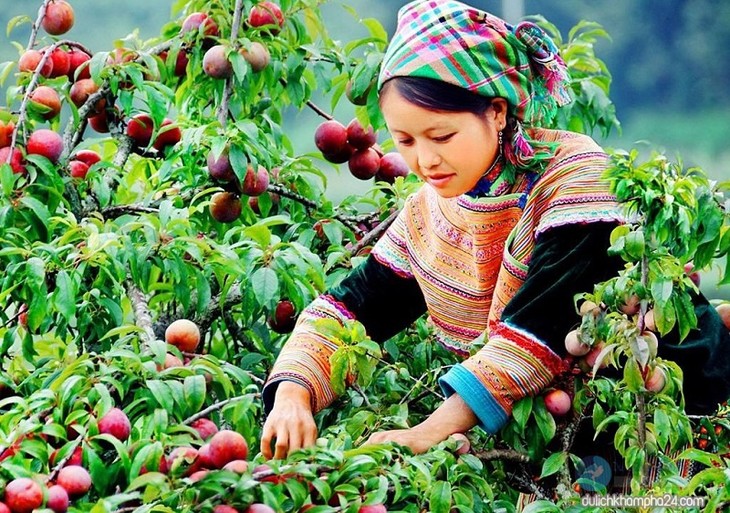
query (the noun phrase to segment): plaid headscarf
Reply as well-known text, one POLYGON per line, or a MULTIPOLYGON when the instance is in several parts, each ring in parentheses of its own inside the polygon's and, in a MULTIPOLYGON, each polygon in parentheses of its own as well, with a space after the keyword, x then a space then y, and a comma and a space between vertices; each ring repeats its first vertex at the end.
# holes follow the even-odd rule
POLYGON ((454 0, 416 0, 399 9, 397 29, 386 51, 378 79, 378 89, 390 78, 402 76, 435 79, 461 87, 487 97, 501 97, 507 100, 510 114, 515 118, 510 124, 511 140, 506 142, 504 150, 508 161, 518 167, 534 167, 535 161, 545 161, 550 155, 539 150, 523 131, 522 123, 528 126, 538 126, 543 120, 548 122, 554 118, 557 108, 571 101, 568 92, 569 79, 567 67, 558 54, 557 47, 545 32, 534 23, 524 22, 513 27, 500 18, 454 0))

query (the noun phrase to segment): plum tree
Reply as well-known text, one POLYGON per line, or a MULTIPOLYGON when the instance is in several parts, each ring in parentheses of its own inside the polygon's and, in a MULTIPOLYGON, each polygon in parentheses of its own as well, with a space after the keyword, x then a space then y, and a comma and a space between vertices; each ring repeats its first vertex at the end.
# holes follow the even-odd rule
POLYGON ((126 127, 126 133, 135 143, 139 148, 146 148, 151 143, 154 126, 154 122, 151 116, 146 113, 138 113, 131 118, 126 127))
POLYGON ((583 356, 587 354, 591 350, 591 346, 580 341, 578 331, 576 330, 572 330, 565 336, 565 346, 568 354, 575 356, 583 356))
POLYGON ((194 421, 190 426, 192 428, 197 431, 200 436, 201 440, 207 440, 218 432, 218 426, 211 420, 204 417, 194 421))
POLYGON ((266 46, 260 42, 254 40, 248 47, 244 47, 239 50, 239 52, 250 65, 252 70, 255 72, 261 72, 269 65, 271 58, 270 53, 266 46))
MULTIPOLYGON (((315 363, 330 367, 336 400, 315 417, 320 437, 314 446, 278 462, 248 461, 248 445, 261 439, 263 381, 303 307, 335 285, 368 254, 421 184, 388 141, 376 142, 385 127, 374 90, 388 33, 375 18, 362 19, 367 36, 351 40, 331 37, 318 2, 180 0, 173 18, 150 40, 117 33, 115 47, 92 52, 81 43, 32 29, 28 43, 17 42, 20 73, 5 67, 6 106, 0 107, 0 222, 2 234, 0 304, 1 363, 0 381, 3 483, 30 477, 45 493, 47 510, 91 511, 102 506, 116 510, 212 511, 220 507, 289 513, 310 509, 429 511, 469 510, 486 501, 510 508, 515 493, 503 479, 502 463, 483 456, 501 445, 536 464, 571 453, 571 447, 556 448, 560 430, 592 412, 604 419, 625 418, 631 433, 645 432, 634 418, 669 422, 688 433, 683 413, 671 403, 678 379, 674 364, 654 359, 651 315, 641 313, 652 307, 657 335, 690 326, 681 290, 689 283, 686 273, 708 269, 710 256, 724 255, 720 229, 728 223, 701 199, 718 197, 695 171, 673 181, 694 192, 661 191, 661 180, 631 198, 670 197, 688 213, 662 212, 662 230, 644 226, 646 248, 674 229, 673 220, 682 216, 693 231, 679 244, 647 253, 650 270, 641 274, 642 261, 629 260, 621 278, 586 292, 580 320, 581 339, 598 341, 590 353, 564 361, 582 368, 603 349, 625 377, 609 385, 610 377, 573 372, 556 376, 550 387, 576 386, 575 415, 549 416, 541 398, 530 397, 517 404, 499 439, 477 429, 415 455, 397 446, 358 446, 373 430, 416 425, 441 404, 437 370, 451 367, 461 359, 433 344, 433 328, 424 317, 382 344, 375 344, 357 320, 335 323, 306 317, 338 341, 334 354, 315 363), (371 181, 368 190, 336 201, 329 195, 343 168, 330 165, 293 140, 308 133, 323 158, 371 181), (290 113, 309 108, 326 122, 289 128, 290 113), (656 395, 645 380, 653 368, 661 368, 669 385, 656 395), (356 105, 347 127, 333 117, 347 99, 356 105), (639 294, 630 315, 619 313, 621 298, 639 294), (680 261, 697 265, 683 274, 680 261)), ((605 66, 591 54, 598 27, 574 31, 560 46, 572 52, 574 105, 559 109, 554 128, 607 129, 614 119, 607 96, 605 66)), ((649 454, 665 437, 659 428, 642 450, 636 437, 622 441, 632 454, 649 454)), ((39 0, 35 29, 65 1, 39 0)), ((544 490, 563 509, 576 499, 544 490)), ((704 489, 718 504, 722 487, 709 482, 704 489)), ((643 181, 621 177, 619 191, 643 181)), ((27 18, 18 17, 8 27, 10 36, 27 18)), ((529 468, 525 482, 542 487, 529 468)), ((669 208, 663 201, 634 210, 669 208)), ((620 253, 622 232, 616 232, 614 249, 620 253)))
POLYGON ((364 150, 374 145, 377 140, 374 130, 370 125, 366 130, 357 118, 355 118, 346 126, 347 134, 347 143, 348 143, 357 150, 364 150))
POLYGON ((337 155, 341 153, 348 147, 347 138, 347 128, 336 120, 329 120, 320 124, 317 128, 314 135, 315 146, 327 157, 329 155, 337 155))
POLYGON ((352 175, 359 179, 364 180, 372 178, 377 174, 380 167, 381 158, 377 151, 370 147, 363 150, 356 150, 348 160, 348 167, 352 175))
POLYGON ((232 182, 235 178, 235 174, 229 160, 229 148, 225 147, 220 155, 216 156, 212 150, 208 152, 207 161, 207 167, 210 175, 213 179, 225 182, 232 182))
POLYGON ((383 155, 380 159, 380 165, 375 178, 378 181, 383 181, 387 183, 393 184, 398 177, 406 177, 410 171, 408 166, 405 160, 399 152, 390 152, 383 155))
POLYGON ((296 323, 297 317, 297 313, 295 305, 289 299, 282 299, 277 304, 272 315, 268 318, 268 324, 271 329, 278 333, 288 333, 292 331, 296 323))
POLYGON ((241 185, 241 192, 246 195, 251 196, 258 196, 264 193, 269 185, 270 179, 268 171, 262 166, 258 166, 255 170, 252 165, 249 165, 241 185))
MULTIPOLYGON (((23 53, 18 62, 19 71, 31 73, 36 71, 42 60, 43 54, 37 50, 30 49, 23 53)), ((45 77, 50 77, 53 72, 53 62, 51 59, 47 59, 43 65, 40 74, 45 77)))

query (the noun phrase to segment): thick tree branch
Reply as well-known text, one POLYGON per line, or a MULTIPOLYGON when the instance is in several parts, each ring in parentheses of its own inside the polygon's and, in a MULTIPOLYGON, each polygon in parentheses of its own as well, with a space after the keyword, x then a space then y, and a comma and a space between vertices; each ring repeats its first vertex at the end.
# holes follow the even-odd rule
POLYGON ((135 204, 129 205, 117 205, 106 207, 100 211, 105 220, 115 219, 124 215, 131 214, 154 213, 158 213, 160 209, 152 207, 147 207, 135 204))
POLYGON ((524 464, 530 463, 530 458, 524 454, 511 449, 494 449, 486 451, 478 451, 474 455, 483 461, 495 461, 493 460, 508 461, 524 464))
POLYGON ((144 343, 149 346, 153 341, 157 339, 152 327, 152 320, 147 300, 143 292, 134 284, 129 280, 126 285, 127 292, 133 307, 137 326, 143 329, 143 333, 141 337, 144 343))

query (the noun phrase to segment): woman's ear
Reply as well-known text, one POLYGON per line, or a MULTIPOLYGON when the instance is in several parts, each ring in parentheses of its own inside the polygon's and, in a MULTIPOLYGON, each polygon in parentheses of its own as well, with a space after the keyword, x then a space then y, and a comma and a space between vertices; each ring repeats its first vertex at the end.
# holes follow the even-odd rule
POLYGON ((506 126, 506 123, 508 111, 508 102, 504 98, 498 97, 492 100, 491 105, 492 107, 489 112, 491 111, 492 119, 496 126, 501 129, 506 126))

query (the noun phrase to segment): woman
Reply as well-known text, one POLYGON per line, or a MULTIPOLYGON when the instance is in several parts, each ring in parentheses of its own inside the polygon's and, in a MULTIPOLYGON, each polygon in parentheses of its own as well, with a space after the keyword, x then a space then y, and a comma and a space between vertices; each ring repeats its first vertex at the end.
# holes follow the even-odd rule
MULTIPOLYGON (((545 32, 529 22, 512 27, 498 18, 453 0, 414 1, 401 9, 397 31, 386 52, 379 78, 380 106, 398 150, 425 185, 407 201, 401 214, 374 248, 368 259, 339 285, 316 299, 300 316, 296 329, 280 354, 263 392, 267 417, 260 446, 265 457, 282 458, 295 449, 312 445, 317 435, 313 415, 335 399, 329 381, 329 357, 338 344, 315 330, 313 321, 320 318, 358 319, 375 341, 387 340, 427 311, 439 342, 466 358, 439 380, 448 398, 426 421, 414 428, 374 433, 369 442, 395 441, 421 453, 451 435, 477 425, 494 434, 508 419, 515 400, 541 392, 566 367, 564 337, 576 322, 573 294, 593 290, 593 285, 616 275, 623 263, 606 255, 611 231, 622 219, 620 209, 601 176, 607 165, 607 156, 588 136, 537 128, 568 100, 566 67, 545 32), (486 331, 488 342, 471 357, 471 343, 486 331)), ((680 346, 670 340, 661 343, 662 356, 682 363, 686 375, 694 376, 684 387, 688 405, 707 412, 729 396, 730 357, 719 349, 729 341, 714 310, 698 297, 698 314, 703 336, 695 332, 680 346)))

